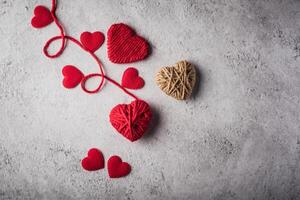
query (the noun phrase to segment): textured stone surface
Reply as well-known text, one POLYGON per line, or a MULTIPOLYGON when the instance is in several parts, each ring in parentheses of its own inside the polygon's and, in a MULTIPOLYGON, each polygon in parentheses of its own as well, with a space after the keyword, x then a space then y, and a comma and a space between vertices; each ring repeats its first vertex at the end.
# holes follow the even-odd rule
MULTIPOLYGON (((300 193, 300 6, 300 0, 259 0, 255 1, 245 0, 207 0, 199 1, 163 0, 159 1, 137 0, 115 1, 109 0, 61 1, 58 8, 58 15, 66 26, 67 32, 78 38, 82 31, 106 31, 113 22, 127 22, 152 43, 152 55, 145 61, 129 65, 138 68, 146 83, 145 87, 135 93, 149 102, 156 111, 153 129, 142 139, 132 144, 116 133, 109 123, 108 116, 112 107, 119 103, 129 103, 131 99, 109 83, 98 95, 87 95, 78 88, 69 91, 62 87, 61 68, 67 64, 73 64, 86 73, 98 70, 93 60, 74 45, 69 45, 61 57, 52 61, 42 55, 43 43, 50 37, 59 33, 54 25, 35 31, 30 25, 34 6, 38 4, 50 5, 50 0, 0 0, 0 194, 0 199, 224 199, 299 199, 300 193), (154 75, 160 67, 172 64, 185 58, 197 66, 200 82, 192 99, 184 102, 176 101, 162 93, 154 82, 154 75), (81 170, 80 161, 90 147, 98 147, 104 152, 106 160, 113 154, 119 155, 133 166, 133 172, 126 178, 110 181, 106 170, 91 173, 81 170)), ((97 53, 103 60, 108 74, 119 81, 126 65, 115 65, 108 61, 104 45, 97 53)))

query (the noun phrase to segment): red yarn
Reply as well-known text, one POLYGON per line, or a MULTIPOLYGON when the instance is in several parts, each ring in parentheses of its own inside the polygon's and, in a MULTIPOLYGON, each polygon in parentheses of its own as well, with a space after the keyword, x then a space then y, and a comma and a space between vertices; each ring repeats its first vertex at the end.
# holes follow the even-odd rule
POLYGON ((63 80, 63 86, 66 88, 73 88, 77 86, 80 83, 84 76, 82 72, 78 69, 75 67, 71 65, 66 65, 68 66, 63 67, 62 73, 65 78, 63 80))
POLYGON ((88 32, 83 32, 80 37, 80 40, 82 44, 85 48, 85 49, 89 51, 94 52, 101 47, 105 39, 104 34, 101 32, 96 32, 92 33, 88 32))
POLYGON ((144 101, 140 100, 136 100, 128 104, 120 104, 114 107, 111 111, 109 117, 110 117, 110 121, 113 127, 121 134, 132 142, 137 140, 143 136, 149 125, 152 115, 150 108, 150 106, 144 101))
POLYGON ((122 86, 127 88, 130 89, 141 89, 144 85, 145 83, 142 77, 139 76, 138 70, 132 67, 130 67, 125 70, 122 77, 122 86))
POLYGON ((113 24, 109 29, 107 35, 108 40, 107 42, 108 54, 109 60, 115 63, 129 63, 137 61, 142 60, 147 57, 147 56, 149 52, 149 46, 145 39, 137 35, 132 28, 125 24, 122 23, 118 24, 113 24))
POLYGON ((60 32, 60 36, 55 36, 49 39, 46 43, 43 49, 44 54, 48 57, 51 58, 55 58, 59 56, 63 53, 65 47, 66 39, 64 32, 63 26, 60 23, 55 14, 56 8, 56 0, 52 0, 52 2, 51 15, 57 27, 59 28, 60 32), (47 50, 52 42, 58 39, 62 39, 61 46, 59 50, 54 55, 50 55, 47 50))
POLYGON ((53 22, 53 19, 51 13, 48 8, 45 7, 41 5, 37 6, 36 7, 34 10, 34 16, 31 21, 32 26, 36 28, 41 28, 46 26, 53 22))
POLYGON ((81 163, 83 168, 86 170, 91 171, 99 170, 100 169, 104 168, 104 159, 103 155, 101 151, 95 148, 93 148, 88 151, 88 156, 83 159, 81 163))
POLYGON ((123 177, 129 174, 131 170, 131 166, 126 162, 122 162, 121 158, 119 156, 113 155, 115 156, 110 157, 108 161, 108 171, 110 178, 118 178, 123 177))
POLYGON ((94 77, 103 77, 107 80, 112 83, 116 86, 120 88, 122 90, 127 94, 137 100, 138 100, 138 97, 137 97, 133 94, 127 90, 121 85, 119 83, 112 79, 107 76, 95 73, 91 74, 90 74, 84 77, 81 82, 81 86, 84 91, 88 93, 93 93, 97 92, 98 89, 99 91, 99 87, 96 89, 92 91, 87 90, 85 86, 87 80, 94 77))

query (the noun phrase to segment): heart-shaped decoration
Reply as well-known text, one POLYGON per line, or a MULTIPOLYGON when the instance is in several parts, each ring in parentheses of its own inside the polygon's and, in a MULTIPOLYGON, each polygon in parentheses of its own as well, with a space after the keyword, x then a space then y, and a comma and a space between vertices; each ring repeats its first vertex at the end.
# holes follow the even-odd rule
POLYGON ((95 148, 89 149, 87 157, 84 158, 81 163, 83 168, 86 170, 91 171, 99 170, 100 169, 104 168, 104 159, 103 155, 101 151, 95 148))
POLYGON ((68 89, 76 87, 81 81, 82 80, 84 76, 82 72, 78 69, 75 67, 71 65, 66 65, 68 66, 63 67, 62 73, 64 77, 63 82, 63 86, 68 89))
POLYGON ((183 100, 190 96, 191 94, 196 81, 196 71, 194 66, 186 61, 179 61, 181 62, 177 62, 174 66, 166 67, 161 68, 159 72, 157 73, 156 78, 156 82, 159 87, 163 91, 168 95, 178 100, 183 100))
POLYGON ((150 107, 145 101, 140 100, 136 100, 128 104, 120 104, 114 107, 111 111, 109 117, 110 117, 110 121, 112 125, 118 132, 131 141, 135 141, 142 137, 148 127, 152 117, 152 115, 150 107))
POLYGON ((139 89, 143 87, 145 83, 143 79, 143 78, 140 77, 139 74, 138 70, 132 67, 126 69, 123 74, 122 79, 122 86, 127 88, 130 89, 139 89))
POLYGON ((105 38, 103 33, 101 32, 93 32, 95 33, 87 32, 83 32, 80 37, 80 40, 82 44, 87 51, 95 52, 97 50, 101 47, 103 43, 105 38))
POLYGON ((114 63, 129 63, 137 61, 142 60, 147 57, 147 56, 149 52, 149 46, 145 39, 137 35, 133 29, 127 25, 122 23, 118 23, 120 24, 113 24, 109 29, 107 35, 107 39, 108 56, 110 60, 114 63))
POLYGON ((123 177, 129 174, 131 170, 131 166, 127 163, 126 162, 122 162, 121 158, 118 156, 115 155, 109 158, 107 166, 108 166, 108 171, 110 178, 118 178, 123 177))
POLYGON ((34 10, 34 16, 31 21, 32 26, 36 28, 41 28, 46 26, 53 22, 53 18, 51 14, 51 13, 47 7, 40 5, 38 6, 36 6, 34 10))

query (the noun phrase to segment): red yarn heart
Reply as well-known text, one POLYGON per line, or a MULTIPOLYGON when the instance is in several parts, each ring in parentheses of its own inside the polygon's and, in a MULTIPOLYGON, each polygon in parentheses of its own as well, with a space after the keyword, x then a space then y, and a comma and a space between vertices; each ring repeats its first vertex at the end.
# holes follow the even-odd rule
POLYGON ((108 161, 108 171, 110 178, 117 178, 125 176, 129 174, 131 170, 131 166, 126 162, 122 162, 121 158, 119 156, 113 155, 115 156, 110 157, 108 161))
POLYGON ((68 89, 76 87, 81 81, 82 80, 84 76, 82 72, 78 69, 75 67, 71 65, 66 65, 68 66, 63 67, 62 73, 64 77, 63 82, 63 86, 68 89))
POLYGON ((100 169, 104 168, 104 159, 103 155, 101 151, 95 148, 93 148, 88 151, 88 156, 83 159, 81 163, 83 168, 86 170, 91 171, 99 170, 100 169))
POLYGON ((47 7, 40 5, 38 6, 36 6, 34 10, 34 16, 31 21, 32 26, 36 28, 41 28, 46 26, 53 22, 53 18, 51 14, 51 13, 47 7))
POLYGON ((118 24, 113 24, 109 29, 107 35, 108 58, 114 63, 129 63, 137 61, 142 60, 148 55, 149 51, 149 46, 145 39, 137 35, 132 28, 131 29, 128 25, 122 23, 118 24))
POLYGON ((80 37, 80 40, 85 49, 89 51, 94 52, 101 47, 103 43, 105 38, 103 33, 101 32, 93 32, 95 33, 87 32, 83 32, 80 37))
POLYGON ((143 78, 140 77, 137 69, 131 67, 127 69, 126 69, 123 74, 122 79, 122 86, 127 88, 130 89, 139 89, 143 87, 145 83, 144 82, 143 78))
POLYGON ((110 115, 110 121, 113 127, 121 134, 132 142, 137 140, 143 136, 149 125, 152 115, 150 107, 145 101, 140 100, 136 100, 128 104, 120 104, 116 106, 111 110, 110 115))

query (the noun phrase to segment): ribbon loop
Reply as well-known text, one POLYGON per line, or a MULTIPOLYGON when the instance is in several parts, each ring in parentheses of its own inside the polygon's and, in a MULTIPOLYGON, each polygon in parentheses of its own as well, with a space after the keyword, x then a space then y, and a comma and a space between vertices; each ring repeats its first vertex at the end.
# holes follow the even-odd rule
POLYGON ((55 58, 60 56, 63 52, 65 48, 66 39, 65 35, 61 35, 63 36, 56 36, 49 39, 46 43, 43 49, 43 51, 45 55, 46 56, 50 58, 55 58), (51 55, 50 53, 49 55, 48 49, 52 42, 57 41, 55 40, 59 40, 60 39, 62 40, 61 45, 59 49, 56 53, 51 55))

